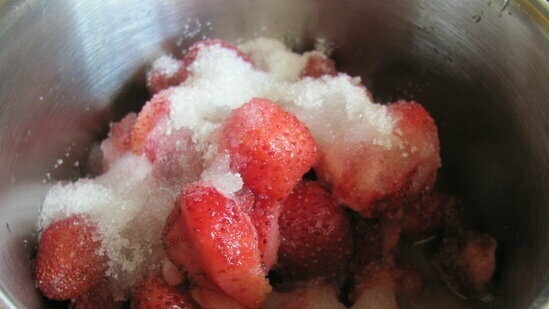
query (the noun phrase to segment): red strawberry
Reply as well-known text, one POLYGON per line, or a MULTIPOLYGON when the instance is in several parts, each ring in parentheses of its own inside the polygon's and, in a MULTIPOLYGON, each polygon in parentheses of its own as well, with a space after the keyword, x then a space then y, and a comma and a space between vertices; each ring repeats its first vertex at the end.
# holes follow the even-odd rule
POLYGON ((300 74, 301 77, 309 77, 318 78, 325 75, 336 76, 337 72, 334 61, 330 59, 323 54, 319 52, 309 52, 306 66, 302 70, 300 74))
POLYGON ((171 89, 166 90, 158 93, 151 98, 151 100, 146 103, 138 115, 131 134, 131 148, 135 154, 143 154, 145 151, 145 145, 151 132, 161 120, 168 117, 170 103, 169 98, 172 93, 171 89))
POLYGON ((353 246, 353 232, 351 228, 349 219, 345 211, 328 192, 324 190, 318 182, 304 181, 296 186, 293 192, 283 204, 282 212, 279 220, 281 239, 278 261, 276 268, 278 273, 284 278, 295 279, 306 279, 314 277, 334 278, 346 267, 350 260, 353 246))
POLYGON ((319 176, 332 184, 334 194, 339 201, 366 217, 384 216, 390 218, 398 217, 403 205, 418 198, 422 194, 431 190, 436 179, 437 170, 440 165, 439 144, 436 125, 425 109, 419 103, 400 101, 388 106, 388 113, 394 124, 392 133, 386 137, 392 139, 392 146, 379 145, 374 142, 368 143, 364 142, 348 145, 339 153, 338 162, 333 162, 324 158, 320 161, 317 169, 319 176))
POLYGON ((266 99, 255 98, 231 113, 222 126, 220 140, 220 148, 228 150, 231 157, 231 168, 241 174, 245 185, 261 198, 274 198, 280 200, 284 200, 301 178, 313 165, 317 159, 318 154, 316 144, 307 127, 294 116, 276 104, 266 99))
POLYGON ((249 213, 252 222, 257 230, 259 249, 261 253, 261 260, 266 270, 270 270, 272 266, 276 264, 278 256, 278 251, 280 243, 280 235, 278 222, 281 211, 281 203, 273 199, 265 200, 259 199, 254 203, 253 207, 249 213))
POLYGON ((107 168, 118 158, 123 154, 131 149, 131 132, 138 116, 134 113, 130 113, 118 122, 113 124, 111 127, 107 138, 101 142, 101 149, 103 153, 103 166, 107 168))
POLYGON ((208 39, 196 43, 190 47, 188 51, 184 56, 182 60, 176 59, 166 56, 157 59, 155 63, 157 66, 152 68, 147 75, 147 85, 151 94, 157 93, 172 86, 176 86, 184 82, 188 77, 190 73, 188 68, 196 59, 203 48, 210 46, 216 46, 236 52, 238 56, 247 62, 253 64, 250 58, 239 50, 233 45, 219 39, 208 39))
POLYGON ((149 274, 136 288, 134 294, 134 304, 132 304, 132 308, 140 309, 159 308, 182 309, 197 309, 201 307, 193 300, 188 291, 182 288, 168 285, 158 274, 149 274))
POLYGON ((57 300, 65 300, 78 297, 99 283, 103 277, 105 268, 105 257, 98 254, 101 244, 98 237, 95 225, 80 215, 74 215, 65 219, 54 222, 45 229, 40 240, 36 261, 36 283, 46 297, 57 300))
POLYGON ((187 237, 200 260, 202 268, 209 279, 222 289, 225 293, 246 306, 257 309, 265 300, 271 288, 261 264, 256 231, 249 218, 234 201, 226 197, 210 185, 203 183, 195 183, 188 186, 182 193, 180 198, 181 212, 181 219, 187 237))
POLYGON ((115 301, 111 292, 108 288, 106 280, 104 280, 96 286, 85 293, 71 300, 69 307, 71 309, 95 309, 99 308, 106 309, 121 309, 125 303, 119 301, 115 301))

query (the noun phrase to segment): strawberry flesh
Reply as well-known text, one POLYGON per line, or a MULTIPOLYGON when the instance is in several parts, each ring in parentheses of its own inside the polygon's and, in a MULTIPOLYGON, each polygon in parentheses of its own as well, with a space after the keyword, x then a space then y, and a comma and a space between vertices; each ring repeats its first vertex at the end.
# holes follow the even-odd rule
POLYGON ((184 231, 193 249, 201 262, 201 266, 207 277, 231 297, 248 307, 257 308, 264 302, 271 288, 266 278, 266 274, 261 264, 256 231, 250 219, 233 200, 226 197, 210 185, 203 183, 193 183, 184 190, 180 198, 181 215, 184 231))

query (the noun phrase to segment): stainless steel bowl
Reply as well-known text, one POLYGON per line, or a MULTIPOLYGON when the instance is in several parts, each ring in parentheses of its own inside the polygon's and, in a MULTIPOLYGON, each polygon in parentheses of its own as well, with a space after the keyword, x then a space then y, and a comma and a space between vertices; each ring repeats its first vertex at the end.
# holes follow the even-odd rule
POLYGON ((469 0, 456 1, 436 0, 399 1, 315 0, 151 1, 0 1, 0 298, 10 308, 38 308, 46 306, 33 284, 30 263, 39 208, 46 191, 53 181, 76 176, 86 157, 90 145, 104 134, 108 122, 139 106, 145 100, 144 71, 151 59, 165 51, 176 51, 205 36, 235 41, 256 36, 269 36, 283 39, 297 49, 311 48, 317 37, 332 42, 335 49, 334 56, 341 69, 355 75, 360 75, 379 101, 388 101, 400 97, 417 100, 425 104, 439 124, 443 164, 440 179, 441 189, 459 194, 466 202, 468 215, 476 228, 494 235, 499 240, 497 283, 499 288, 493 308, 541 308, 546 304, 549 290, 549 10, 547 1, 469 0))

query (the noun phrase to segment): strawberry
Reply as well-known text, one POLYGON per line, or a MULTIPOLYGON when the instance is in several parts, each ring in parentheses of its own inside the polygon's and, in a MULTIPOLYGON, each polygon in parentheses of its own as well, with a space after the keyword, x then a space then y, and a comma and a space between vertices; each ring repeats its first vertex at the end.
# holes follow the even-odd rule
POLYGON ((124 303, 120 301, 115 301, 111 292, 108 288, 106 280, 102 280, 100 284, 97 285, 85 293, 71 300, 69 307, 71 309, 94 309, 98 308, 107 309, 119 309, 123 308, 124 303))
POLYGON ((189 67, 196 59, 203 48, 210 46, 216 46, 236 52, 238 56, 247 62, 253 64, 252 60, 247 55, 243 53, 235 46, 219 39, 207 39, 196 43, 190 47, 188 51, 181 60, 168 56, 164 56, 157 59, 153 65, 153 68, 147 73, 147 86, 151 94, 155 94, 163 90, 173 86, 176 86, 184 82, 190 76, 189 67))
POLYGON ((332 286, 318 280, 313 280, 291 291, 276 291, 271 294, 264 305, 263 309, 277 309, 281 308, 288 309, 342 309, 346 308, 338 299, 337 294, 337 290, 332 286))
POLYGON ((183 59, 183 63, 184 67, 188 68, 196 59, 202 49, 211 46, 215 46, 223 48, 229 50, 234 51, 240 58, 249 63, 253 65, 252 61, 247 55, 242 52, 235 46, 229 43, 219 39, 207 39, 196 43, 191 46, 188 51, 185 55, 183 59))
POLYGON ((104 168, 108 168, 113 162, 123 154, 131 149, 131 132, 138 116, 134 113, 129 113, 118 122, 114 123, 111 127, 107 138, 101 142, 101 149, 103 153, 103 164, 104 168))
POLYGON ((434 235, 442 225, 442 217, 443 215, 440 204, 444 203, 447 197, 439 194, 428 194, 423 196, 419 199, 410 203, 405 206, 402 218, 399 220, 402 227, 403 236, 407 239, 413 241, 434 235))
POLYGON ((224 292, 216 285, 206 279, 202 279, 190 292, 193 298, 200 304, 201 308, 206 309, 217 309, 221 308, 226 309, 245 309, 249 308, 228 295, 224 292))
POLYGON ((283 204, 282 211, 279 221, 281 238, 278 261, 276 271, 282 278, 295 279, 308 279, 314 277, 321 277, 331 279, 336 277, 350 261, 353 245, 353 232, 351 228, 349 219, 345 211, 329 193, 324 190, 318 182, 304 181, 297 185, 292 193, 283 204))
POLYGON ((171 261, 179 271, 184 270, 192 280, 194 286, 190 291, 191 295, 200 305, 203 309, 229 308, 242 309, 246 308, 240 303, 229 296, 218 286, 205 276, 202 262, 196 248, 190 243, 181 218, 181 208, 178 203, 168 217, 164 230, 162 238, 165 249, 171 261))
POLYGON ((190 243, 189 243, 183 223, 181 219, 181 207, 177 202, 175 206, 168 216, 163 230, 162 239, 163 245, 171 262, 174 264, 177 269, 188 271, 190 275, 197 274, 203 272, 198 255, 190 243))
POLYGON ((266 270, 270 270, 272 266, 276 264, 278 256, 278 250, 280 243, 280 235, 278 222, 281 211, 281 204, 276 200, 270 199, 266 200, 260 199, 254 203, 253 207, 249 213, 250 218, 257 231, 259 249, 261 253, 261 261, 266 270))
POLYGON ((197 309, 201 307, 193 300, 188 291, 183 288, 169 285, 157 274, 150 274, 136 287, 133 298, 132 308, 140 309, 159 308, 182 309, 197 309))
POLYGON ((344 204, 368 218, 376 217, 399 218, 403 206, 431 190, 436 179, 437 170, 440 165, 439 144, 436 125, 425 109, 420 105, 414 102, 399 101, 388 106, 387 111, 394 124, 391 134, 387 137, 391 139, 391 146, 379 145, 374 141, 346 145, 338 156, 338 162, 326 158, 320 159, 317 170, 320 177, 332 184, 334 195, 344 204))
POLYGON ((220 149, 228 151, 231 157, 231 169, 241 174, 244 183, 250 190, 261 198, 284 200, 301 178, 313 165, 317 159, 318 153, 316 144, 308 128, 293 115, 286 111, 276 104, 266 99, 255 98, 232 112, 222 125, 220 137, 220 149))
POLYGON ((334 61, 330 59, 323 54, 319 52, 309 52, 308 55, 307 63, 300 73, 300 77, 309 77, 318 78, 325 75, 336 76, 337 72, 334 61))
POLYGON ((184 231, 192 248, 197 256, 207 277, 229 296, 248 307, 257 308, 264 302, 271 288, 261 264, 256 231, 248 216, 239 208, 235 202, 222 194, 213 187, 205 183, 193 183, 185 188, 180 196, 181 216, 184 231))
POLYGON ((103 277, 106 264, 105 257, 98 254, 101 244, 98 238, 96 226, 83 215, 74 215, 62 220, 54 222, 45 229, 41 237, 39 244, 35 267, 36 282, 39 288, 46 297, 57 300, 66 300, 78 297, 99 283, 103 277))
MULTIPOLYGON (((169 98, 173 91, 167 89, 156 94, 145 104, 139 113, 131 133, 131 148, 134 153, 139 154, 143 154, 145 151, 145 145, 151 132, 161 120, 167 118, 169 114, 169 109, 170 103, 169 98)), ((148 157, 152 155, 149 154, 148 157)), ((154 158, 150 160, 153 161, 154 158)))
POLYGON ((350 308, 365 309, 376 309, 380 308, 389 309, 398 309, 399 307, 396 300, 396 283, 391 270, 382 265, 372 269, 368 274, 368 276, 363 276, 361 281, 359 281, 355 287, 354 295, 352 295, 352 299, 355 300, 350 308))
POLYGON ((176 86, 183 82, 187 77, 187 71, 183 64, 183 60, 175 59, 170 56, 163 56, 154 61, 152 68, 147 73, 147 86, 151 95, 153 95, 163 90, 173 86, 176 86))

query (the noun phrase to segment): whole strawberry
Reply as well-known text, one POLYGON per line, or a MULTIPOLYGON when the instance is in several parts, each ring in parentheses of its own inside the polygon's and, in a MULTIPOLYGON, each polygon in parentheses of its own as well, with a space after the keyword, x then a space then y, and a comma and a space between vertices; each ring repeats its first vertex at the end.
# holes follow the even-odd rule
POLYGON ((231 157, 231 168, 241 174, 244 183, 254 193, 260 197, 284 200, 306 172, 310 170, 318 156, 317 146, 308 128, 293 115, 268 99, 254 98, 231 113, 225 121, 222 128, 220 139, 220 146, 222 150, 227 150, 231 157))
POLYGON ((321 277, 329 279, 335 278, 349 263, 353 247, 353 232, 346 212, 329 193, 324 190, 318 182, 304 181, 297 185, 293 192, 283 204, 282 211, 279 221, 281 240, 278 261, 276 268, 277 273, 284 279, 301 280, 317 277, 321 277))
POLYGON ((46 297, 57 300, 66 300, 78 297, 99 283, 103 278, 106 265, 105 257, 98 254, 101 244, 99 240, 95 225, 81 215, 74 215, 65 219, 54 222, 45 229, 40 239, 35 268, 36 282, 39 288, 46 297))

